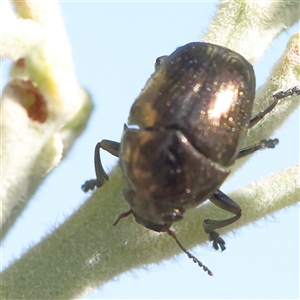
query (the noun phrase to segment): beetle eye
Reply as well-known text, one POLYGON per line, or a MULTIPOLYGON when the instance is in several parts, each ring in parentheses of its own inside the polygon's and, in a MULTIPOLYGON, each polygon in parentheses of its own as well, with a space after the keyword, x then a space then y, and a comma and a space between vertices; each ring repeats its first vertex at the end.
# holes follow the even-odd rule
POLYGON ((171 223, 179 221, 183 219, 183 215, 184 211, 178 209, 174 209, 173 212, 167 213, 165 213, 162 217, 163 220, 168 223, 171 223))

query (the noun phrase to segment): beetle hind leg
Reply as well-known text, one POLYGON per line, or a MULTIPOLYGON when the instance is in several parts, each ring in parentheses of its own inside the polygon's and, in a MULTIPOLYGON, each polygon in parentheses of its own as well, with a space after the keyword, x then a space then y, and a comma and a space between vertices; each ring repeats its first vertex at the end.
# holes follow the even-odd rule
POLYGON ((220 208, 232 213, 236 215, 232 217, 222 220, 215 220, 207 219, 203 221, 202 225, 206 233, 209 234, 209 241, 213 241, 213 245, 214 249, 218 250, 220 246, 222 251, 226 249, 225 245, 225 241, 220 237, 218 232, 214 231, 217 229, 222 228, 231 224, 238 220, 241 217, 242 211, 241 207, 229 197, 218 189, 210 198, 209 200, 214 204, 220 208))
POLYGON ((92 190, 96 187, 98 188, 102 186, 109 178, 105 171, 104 170, 101 162, 100 153, 100 147, 104 150, 117 157, 119 156, 119 153, 120 143, 108 140, 103 140, 100 142, 98 142, 95 148, 94 157, 94 163, 95 167, 96 179, 92 179, 87 181, 83 184, 81 188, 85 192, 92 190))
POLYGON ((253 153, 258 150, 270 148, 275 148, 276 145, 278 145, 279 141, 278 139, 271 139, 267 140, 262 140, 258 143, 248 147, 241 149, 236 158, 237 159, 241 158, 253 153))

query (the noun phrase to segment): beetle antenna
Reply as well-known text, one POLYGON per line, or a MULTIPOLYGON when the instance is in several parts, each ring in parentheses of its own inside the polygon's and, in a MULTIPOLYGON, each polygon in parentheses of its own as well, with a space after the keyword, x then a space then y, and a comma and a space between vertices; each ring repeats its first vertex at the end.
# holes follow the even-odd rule
POLYGON ((198 267, 202 267, 204 271, 206 271, 211 277, 213 274, 211 270, 210 270, 204 265, 193 255, 187 250, 183 247, 183 246, 178 240, 174 231, 172 231, 167 225, 166 227, 166 232, 172 237, 173 237, 179 247, 186 253, 188 257, 192 259, 194 263, 196 263, 200 266, 198 267))
POLYGON ((116 226, 121 219, 126 217, 130 215, 131 213, 132 215, 132 209, 131 209, 128 211, 120 214, 113 224, 113 226, 116 226))

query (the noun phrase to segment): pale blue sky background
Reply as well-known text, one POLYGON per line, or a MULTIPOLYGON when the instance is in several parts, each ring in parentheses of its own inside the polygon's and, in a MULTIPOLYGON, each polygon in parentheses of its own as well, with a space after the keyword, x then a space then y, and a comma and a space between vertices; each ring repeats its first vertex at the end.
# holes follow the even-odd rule
MULTIPOLYGON (((78 140, 67 158, 45 181, 1 247, 4 267, 31 245, 35 243, 56 224, 60 223, 78 207, 88 197, 79 188, 86 179, 94 178, 93 155, 95 143, 103 138, 119 141, 131 105, 152 72, 155 59, 159 56, 172 53, 177 47, 190 42, 200 40, 214 14, 216 3, 208 2, 186 3, 114 3, 61 2, 60 4, 71 43, 76 71, 79 83, 91 93, 95 105, 95 109, 86 131, 78 140)), ((204 298, 208 299, 225 298, 237 299, 250 298, 290 299, 299 297, 299 206, 295 206, 239 231, 234 235, 225 236, 227 248, 223 253, 215 251, 210 245, 189 249, 206 265, 214 272, 214 276, 210 277, 189 260, 184 254, 158 265, 150 265, 147 270, 135 270, 120 277, 81 299, 126 298, 204 298)), ((280 139, 280 144, 273 150, 259 152, 223 186, 222 190, 226 192, 296 163, 299 159, 299 110, 273 135, 280 139)), ((263 83, 274 63, 284 50, 287 42, 292 34, 297 31, 298 26, 294 26, 287 32, 282 34, 269 48, 261 59, 255 66, 258 87, 263 83)), ((112 156, 103 154, 103 163, 106 169, 111 168, 116 161, 112 156)), ((4 76, 6 72, 7 61, 4 61, 4 76)))

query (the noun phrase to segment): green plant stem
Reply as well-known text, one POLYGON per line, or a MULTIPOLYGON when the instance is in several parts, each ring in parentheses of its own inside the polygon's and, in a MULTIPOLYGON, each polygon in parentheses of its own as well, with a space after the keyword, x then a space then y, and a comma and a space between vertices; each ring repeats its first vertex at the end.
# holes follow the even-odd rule
MULTIPOLYGON (((123 183, 119 171, 114 170, 109 183, 99 190, 75 213, 62 225, 56 229, 40 243, 32 248, 4 272, 2 277, 3 299, 69 299, 77 297, 88 287, 96 287, 129 270, 167 259, 182 252, 179 248, 175 246, 174 240, 166 234, 159 234, 137 226, 132 217, 122 220, 116 228, 111 225, 119 213, 128 209, 128 205, 123 201, 120 187, 123 183)), ((230 194, 243 208, 243 217, 229 228, 225 228, 220 231, 222 234, 255 221, 286 207, 293 205, 299 200, 299 184, 297 178, 299 170, 299 164, 267 177, 246 187, 241 188, 230 194), (278 186, 282 187, 275 195, 270 193, 278 186)), ((205 217, 213 215, 216 220, 229 215, 209 203, 187 213, 184 221, 178 223, 175 227, 178 237, 187 248, 207 242, 207 236, 201 228, 201 222, 205 217)))

